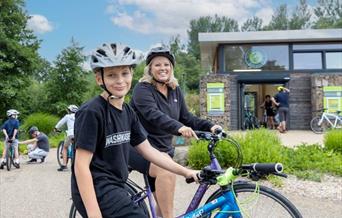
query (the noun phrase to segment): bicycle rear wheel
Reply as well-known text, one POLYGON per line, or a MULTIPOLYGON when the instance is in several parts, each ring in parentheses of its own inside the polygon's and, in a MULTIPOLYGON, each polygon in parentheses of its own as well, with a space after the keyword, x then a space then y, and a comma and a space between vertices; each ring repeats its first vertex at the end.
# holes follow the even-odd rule
MULTIPOLYGON (((264 186, 259 186, 259 193, 255 193, 256 189, 256 185, 251 183, 242 183, 240 184, 234 184, 234 192, 237 198, 241 212, 243 217, 264 218, 274 218, 272 217, 283 218, 291 217, 294 218, 301 218, 302 216, 298 210, 289 200, 279 193, 271 189, 264 186)), ((222 194, 221 190, 218 190, 208 198, 207 203, 217 198, 222 194)), ((208 218, 215 216, 220 211, 216 211, 204 217, 208 218)))
POLYGON ((315 133, 319 134, 323 132, 323 130, 322 125, 318 125, 318 121, 319 122, 321 118, 320 116, 317 116, 313 118, 310 123, 311 130, 315 133))
POLYGON ((9 145, 7 146, 6 155, 6 167, 9 172, 11 170, 11 166, 13 161, 12 159, 12 155, 11 146, 9 145))
POLYGON ((64 141, 60 141, 57 148, 57 161, 60 167, 63 165, 63 157, 62 150, 63 152, 64 141))

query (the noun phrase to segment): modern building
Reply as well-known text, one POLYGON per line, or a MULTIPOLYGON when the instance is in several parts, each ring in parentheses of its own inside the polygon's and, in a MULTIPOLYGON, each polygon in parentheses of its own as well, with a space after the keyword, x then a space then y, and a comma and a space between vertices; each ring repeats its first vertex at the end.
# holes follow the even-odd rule
POLYGON ((277 92, 276 87, 281 85, 290 89, 290 106, 289 129, 310 129, 310 119, 316 115, 316 111, 327 107, 331 112, 342 111, 342 29, 325 29, 323 30, 298 30, 274 31, 215 33, 199 33, 199 38, 202 67, 208 72, 206 76, 202 77, 200 83, 200 106, 201 116, 211 119, 232 130, 242 128, 246 111, 252 113, 260 120, 264 120, 264 111, 260 107, 266 95, 274 96, 277 92))

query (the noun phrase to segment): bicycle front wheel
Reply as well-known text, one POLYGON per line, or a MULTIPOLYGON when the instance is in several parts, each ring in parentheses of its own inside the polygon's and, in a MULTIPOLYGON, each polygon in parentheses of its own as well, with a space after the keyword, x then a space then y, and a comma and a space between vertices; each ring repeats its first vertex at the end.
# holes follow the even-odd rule
MULTIPOLYGON (((279 193, 267 187, 259 185, 259 193, 256 192, 256 184, 248 183, 242 183, 240 184, 234 184, 234 192, 236 196, 241 211, 242 217, 265 218, 271 218, 275 217, 280 218, 301 218, 302 216, 298 210, 289 200, 279 193)), ((217 198, 222 194, 221 190, 218 190, 210 196, 207 202, 209 202, 217 198)), ((221 213, 223 212, 218 210, 204 217, 214 217, 217 213, 221 213)))
POLYGON ((57 161, 60 167, 63 165, 63 153, 62 153, 63 151, 64 141, 60 141, 58 145, 57 152, 57 161))

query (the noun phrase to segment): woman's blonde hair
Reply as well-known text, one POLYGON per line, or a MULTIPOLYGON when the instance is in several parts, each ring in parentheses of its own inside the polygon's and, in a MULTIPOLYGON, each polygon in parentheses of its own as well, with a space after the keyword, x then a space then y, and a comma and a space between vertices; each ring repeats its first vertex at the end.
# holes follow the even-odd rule
MULTIPOLYGON (((151 61, 146 67, 145 65, 144 72, 143 77, 139 79, 139 82, 146 82, 151 84, 155 86, 156 86, 157 83, 153 78, 151 71, 151 66, 153 61, 151 61)), ((179 84, 178 85, 178 81, 174 76, 174 68, 170 61, 171 71, 171 75, 169 81, 165 84, 168 86, 173 89, 177 89, 176 88, 179 84)))

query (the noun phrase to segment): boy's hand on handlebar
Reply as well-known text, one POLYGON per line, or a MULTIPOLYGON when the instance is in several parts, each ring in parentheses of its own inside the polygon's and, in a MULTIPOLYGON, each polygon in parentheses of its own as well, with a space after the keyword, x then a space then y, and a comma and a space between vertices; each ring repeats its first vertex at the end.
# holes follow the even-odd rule
POLYGON ((199 179, 197 175, 198 175, 200 171, 192 170, 188 169, 188 171, 185 176, 185 177, 188 181, 189 178, 191 181, 196 181, 194 182, 199 183, 199 179))
POLYGON ((210 131, 213 133, 215 133, 215 130, 218 129, 223 129, 220 125, 216 125, 216 124, 212 127, 211 127, 210 131))
POLYGON ((181 135, 188 138, 193 137, 198 140, 198 138, 195 132, 194 132, 192 128, 186 126, 182 126, 178 131, 181 135))

